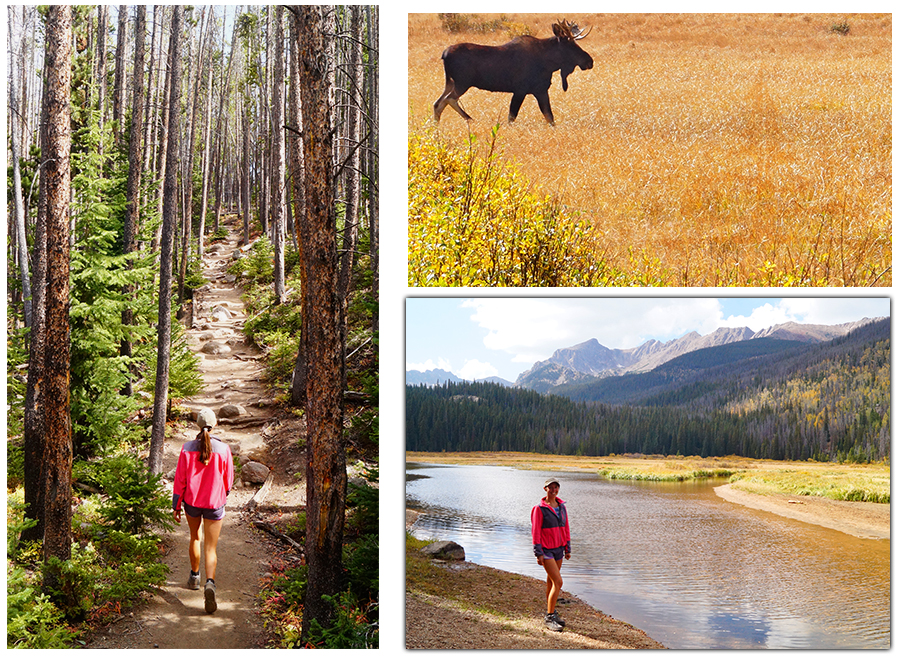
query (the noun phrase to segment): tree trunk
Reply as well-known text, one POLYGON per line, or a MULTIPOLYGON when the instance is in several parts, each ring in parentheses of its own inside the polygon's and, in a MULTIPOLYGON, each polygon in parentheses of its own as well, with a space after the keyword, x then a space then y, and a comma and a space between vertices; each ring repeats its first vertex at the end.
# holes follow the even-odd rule
MULTIPOLYGON (((135 29, 135 58, 133 80, 133 101, 129 151, 129 167, 126 188, 126 211, 123 235, 123 253, 127 255, 136 249, 135 238, 139 225, 142 162, 143 164, 142 145, 143 113, 144 95, 143 91, 144 48, 146 17, 146 5, 138 5, 135 29)), ((122 321, 126 334, 129 326, 133 324, 134 311, 127 304, 122 313, 122 321)), ((130 339, 127 335, 122 339, 120 354, 128 359, 132 354, 132 347, 130 339)), ((122 392, 127 396, 131 396, 132 392, 131 378, 129 378, 122 392)))
POLYGON ((275 304, 279 305, 283 303, 285 291, 284 255, 285 249, 285 218, 284 213, 285 153, 284 124, 284 99, 283 6, 277 5, 274 11, 274 41, 273 56, 274 62, 272 120, 272 149, 271 192, 274 253, 274 282, 275 304))
POLYGON ((181 92, 181 69, 180 38, 183 6, 173 4, 169 57, 170 85, 168 138, 166 148, 166 166, 163 197, 162 233, 160 251, 160 274, 158 330, 157 365, 149 462, 150 473, 159 474, 162 470, 162 462, 165 438, 165 425, 167 413, 171 340, 172 270, 172 258, 178 201, 177 177, 179 154, 178 110, 181 92))
POLYGON ((368 169, 370 254, 373 271, 372 298, 374 302, 372 323, 373 333, 376 337, 379 329, 379 308, 377 304, 379 297, 379 267, 378 180, 379 108, 378 65, 379 59, 377 55, 379 51, 378 33, 379 6, 370 6, 366 9, 369 16, 368 24, 370 49, 369 98, 369 109, 371 132, 367 154, 368 160, 368 169))
POLYGON ((127 45, 127 5, 120 5, 118 11, 117 46, 116 44, 113 101, 113 117, 115 129, 114 139, 118 145, 124 125, 125 87, 125 53, 127 45))
POLYGON ((155 117, 154 110, 157 99, 157 85, 156 40, 157 30, 160 26, 159 5, 154 5, 153 14, 153 26, 151 34, 151 42, 149 52, 149 60, 147 70, 147 81, 145 105, 146 107, 144 127, 143 169, 150 172, 153 166, 153 141, 155 137, 155 117))
MULTIPOLYGON (((158 162, 157 179, 159 183, 158 208, 159 217, 163 217, 165 174, 167 169, 168 135, 170 112, 170 101, 172 94, 171 89, 172 85, 171 80, 172 76, 171 61, 167 60, 166 73, 163 86, 162 120, 160 124, 159 157, 158 162)), ((163 224, 162 221, 158 227, 152 242, 152 250, 156 250, 160 243, 163 224)), ((171 34, 171 15, 169 21, 171 34)))
MULTIPOLYGON (((292 12, 290 16, 290 36, 289 113, 288 122, 294 130, 289 133, 288 140, 294 196, 294 230, 300 265, 304 264, 306 259, 304 253, 305 245, 301 236, 301 228, 305 220, 305 184, 303 162, 302 121, 299 103, 299 68, 298 57, 300 33, 299 18, 292 12)), ((298 353, 292 376, 291 391, 291 400, 293 407, 306 408, 306 349, 305 312, 301 317, 301 329, 298 345, 298 353)), ((306 276, 301 274, 301 299, 305 305, 306 295, 306 276)))
POLYGON ((348 7, 350 18, 350 37, 348 41, 349 55, 347 65, 348 78, 346 95, 347 103, 346 113, 347 121, 347 159, 342 165, 345 169, 345 188, 346 194, 345 217, 343 236, 343 250, 339 285, 342 296, 346 302, 349 292, 358 239, 358 216, 360 192, 360 152, 359 119, 362 100, 356 93, 361 63, 360 42, 360 7, 355 5, 348 7))
MULTIPOLYGON (((29 338, 29 364, 26 390, 23 431, 25 517, 36 521, 36 525, 24 531, 21 538, 25 541, 38 541, 44 538, 44 496, 42 470, 45 464, 46 426, 45 416, 46 410, 45 364, 46 342, 47 220, 46 146, 48 142, 48 104, 44 102, 41 109, 39 143, 44 154, 41 163, 39 175, 40 182, 33 254, 33 321, 29 338)), ((47 99, 47 76, 43 77, 43 98, 47 99)))
MULTIPOLYGON (((46 430, 46 443, 43 461, 44 519, 44 559, 57 558, 64 561, 71 557, 71 499, 72 433, 69 403, 69 217, 71 182, 70 162, 71 134, 70 100, 72 51, 72 15, 70 6, 54 5, 49 10, 46 33, 47 49, 45 68, 48 78, 46 103, 48 121, 46 158, 47 210, 47 269, 45 383, 44 397, 46 430)), ((59 586, 61 578, 56 568, 48 566, 44 576, 44 590, 52 590, 59 586)))
POLYGON ((339 593, 343 589, 342 547, 347 481, 343 440, 343 387, 342 305, 337 289, 338 266, 335 238, 332 144, 328 72, 323 70, 324 54, 328 52, 328 36, 334 34, 334 7, 300 6, 297 10, 303 28, 299 48, 300 88, 304 125, 304 162, 306 169, 306 219, 302 224, 301 237, 305 246, 303 272, 307 280, 307 290, 303 305, 307 336, 306 359, 308 373, 306 417, 307 421, 307 559, 309 570, 304 610, 302 638, 308 637, 310 621, 315 620, 327 629, 333 615, 332 607, 321 597, 339 593))
POLYGON ((198 257, 202 258, 204 254, 205 224, 209 193, 210 159, 210 144, 212 89, 212 68, 208 73, 203 141, 204 145, 201 160, 201 201, 198 232, 198 257))
POLYGON ((243 117, 242 145, 243 157, 242 185, 243 219, 243 244, 249 244, 249 232, 251 200, 250 199, 250 171, 251 167, 250 158, 250 139, 249 116, 250 108, 245 105, 243 117))
MULTIPOLYGON (((13 184, 15 232, 18 262, 22 287, 24 325, 29 328, 32 324, 32 306, 25 219, 25 213, 21 178, 20 161, 19 157, 20 151, 19 136, 20 114, 16 84, 16 74, 9 76, 10 89, 9 99, 11 123, 10 130, 10 138, 11 156, 13 167, 13 184)), ((13 9, 10 5, 8 9, 10 26, 13 20, 13 9)))
MULTIPOLYGON (((98 98, 99 126, 101 133, 105 122, 106 114, 107 78, 106 41, 108 26, 108 6, 98 4, 97 52, 96 57, 96 74, 94 79, 98 81, 98 98)), ((98 150, 101 155, 103 152, 103 143, 102 138, 98 144, 98 150)))

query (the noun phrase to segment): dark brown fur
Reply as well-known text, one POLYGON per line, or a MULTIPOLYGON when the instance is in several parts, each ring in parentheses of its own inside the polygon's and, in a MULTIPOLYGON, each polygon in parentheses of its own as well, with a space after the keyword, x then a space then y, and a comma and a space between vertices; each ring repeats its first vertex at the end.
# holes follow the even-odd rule
POLYGON ((434 118, 438 122, 445 107, 450 104, 467 122, 472 118, 459 106, 458 99, 471 87, 488 91, 512 93, 508 121, 514 121, 525 97, 529 94, 534 96, 545 119, 553 126, 554 122, 548 93, 553 72, 561 71, 563 90, 568 88, 567 78, 577 66, 584 71, 593 67, 593 59, 575 42, 583 36, 575 24, 559 22, 553 25, 554 37, 542 39, 531 36, 520 36, 501 46, 485 46, 468 43, 455 44, 447 48, 442 55, 446 81, 445 90, 434 104, 434 118))

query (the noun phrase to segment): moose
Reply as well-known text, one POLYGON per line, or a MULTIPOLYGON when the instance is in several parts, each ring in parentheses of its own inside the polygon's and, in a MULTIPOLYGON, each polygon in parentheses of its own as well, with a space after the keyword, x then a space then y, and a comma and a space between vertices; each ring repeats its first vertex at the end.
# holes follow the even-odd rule
POLYGON ((552 74, 559 69, 561 73, 563 92, 568 90, 567 77, 578 67, 583 70, 592 69, 594 59, 576 43, 588 35, 591 28, 585 31, 572 22, 559 20, 552 26, 555 37, 541 39, 529 35, 517 37, 501 46, 486 46, 469 43, 461 43, 449 46, 442 54, 446 83, 444 91, 434 104, 434 117, 437 122, 448 104, 468 122, 472 118, 460 107, 459 98, 472 87, 488 91, 512 93, 508 121, 514 121, 527 94, 534 95, 541 112, 550 125, 555 125, 549 97, 552 74))

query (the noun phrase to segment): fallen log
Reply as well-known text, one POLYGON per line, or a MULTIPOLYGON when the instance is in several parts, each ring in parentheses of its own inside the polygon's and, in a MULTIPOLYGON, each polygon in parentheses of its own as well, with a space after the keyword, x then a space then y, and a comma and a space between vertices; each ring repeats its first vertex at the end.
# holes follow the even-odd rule
POLYGON ((249 500, 245 506, 245 509, 252 511, 267 497, 272 485, 274 478, 274 471, 271 471, 262 486, 253 497, 249 500))
POLYGON ((270 416, 242 416, 244 417, 226 418, 222 418, 217 420, 218 425, 223 426, 239 427, 254 426, 259 426, 271 421, 272 417, 270 416))
POLYGON ((251 523, 259 529, 268 533, 279 540, 287 544, 305 556, 304 546, 295 541, 291 538, 280 532, 272 524, 259 520, 255 520, 251 523))

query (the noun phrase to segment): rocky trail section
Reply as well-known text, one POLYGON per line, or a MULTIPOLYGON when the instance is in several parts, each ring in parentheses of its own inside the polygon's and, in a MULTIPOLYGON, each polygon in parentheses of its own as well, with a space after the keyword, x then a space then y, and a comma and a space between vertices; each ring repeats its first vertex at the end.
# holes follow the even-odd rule
MULTIPOLYGON (((193 321, 187 331, 189 344, 199 357, 204 386, 200 395, 180 402, 194 420, 201 409, 212 408, 219 422, 212 434, 231 446, 236 468, 235 485, 228 498, 225 520, 218 545, 217 592, 218 610, 210 616, 204 612, 203 590, 188 590, 188 527, 185 519, 170 532, 163 533, 169 577, 147 602, 95 634, 88 648, 261 648, 266 640, 263 624, 256 611, 261 582, 274 561, 299 562, 299 547, 259 531, 264 528, 275 529, 275 521, 305 506, 305 455, 298 441, 306 433, 302 421, 277 408, 263 382, 262 353, 245 339, 242 330, 246 317, 240 289, 226 271, 239 248, 239 234, 233 230, 225 241, 210 245, 203 258, 203 273, 209 282, 194 293, 193 321)), ((170 485, 182 443, 195 437, 198 428, 191 422, 179 424, 166 440, 163 471, 170 485)))

